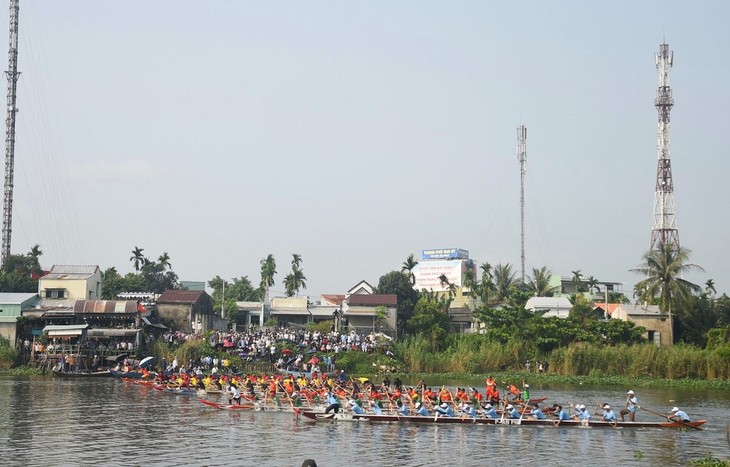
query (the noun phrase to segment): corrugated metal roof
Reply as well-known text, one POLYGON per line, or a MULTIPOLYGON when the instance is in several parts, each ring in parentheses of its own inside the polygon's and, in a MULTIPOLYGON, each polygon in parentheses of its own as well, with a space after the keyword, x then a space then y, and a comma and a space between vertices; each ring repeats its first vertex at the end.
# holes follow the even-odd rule
POLYGON ((369 306, 393 306, 397 305, 397 295, 393 294, 383 294, 363 295, 358 294, 349 296, 348 303, 351 306, 356 306, 360 305, 369 306))
POLYGON ((195 303, 203 294, 207 295, 206 291, 182 290, 166 290, 161 294, 157 300, 158 303, 195 303))
POLYGON ((121 300, 76 300, 73 307, 74 313, 79 314, 97 314, 102 313, 133 314, 137 312, 137 301, 121 300))
POLYGON ((63 279, 85 279, 91 277, 99 270, 99 266, 87 265, 54 265, 49 273, 41 278, 41 280, 45 280, 50 279, 50 280, 63 279))
POLYGON ((15 304, 19 305, 35 297, 38 297, 37 293, 6 293, 0 293, 0 304, 15 304))

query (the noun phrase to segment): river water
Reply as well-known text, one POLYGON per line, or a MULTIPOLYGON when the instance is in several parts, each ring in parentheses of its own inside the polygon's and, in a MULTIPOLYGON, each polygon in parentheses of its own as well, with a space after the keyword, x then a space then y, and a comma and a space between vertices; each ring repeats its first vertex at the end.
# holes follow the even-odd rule
MULTIPOLYGON (((661 413, 677 404, 694 419, 707 418, 706 430, 615 429, 454 425, 428 425, 309 422, 288 413, 242 411, 236 413, 203 406, 195 397, 173 395, 112 379, 69 380, 47 377, 32 378, 0 378, 0 458, 3 465, 123 465, 300 466, 304 459, 314 458, 320 466, 472 466, 506 462, 510 465, 616 465, 620 464, 681 465, 712 452, 715 457, 730 458, 730 442, 724 429, 730 418, 730 394, 726 391, 700 391, 684 389, 635 389, 641 405, 661 413)), ((601 399, 620 409, 626 388, 566 387, 533 387, 533 397, 549 396, 548 402, 594 405, 601 399)), ((642 420, 661 420, 656 416, 640 410, 638 417, 642 420)))

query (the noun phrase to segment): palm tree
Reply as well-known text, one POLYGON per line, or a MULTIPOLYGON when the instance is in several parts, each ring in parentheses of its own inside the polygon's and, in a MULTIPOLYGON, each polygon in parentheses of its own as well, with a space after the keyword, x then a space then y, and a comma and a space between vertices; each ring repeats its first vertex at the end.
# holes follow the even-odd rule
POLYGON ((657 299, 661 310, 671 315, 673 304, 675 309, 685 303, 693 293, 702 291, 701 287, 687 280, 682 277, 685 272, 696 271, 704 271, 704 269, 696 264, 688 263, 690 250, 683 248, 678 249, 672 244, 660 243, 656 249, 648 252, 644 255, 644 262, 638 267, 630 271, 646 276, 646 278, 635 285, 635 290, 640 293, 639 299, 647 302, 657 299))
POLYGON ((167 252, 163 252, 163 254, 159 256, 158 261, 160 266, 163 270, 167 268, 171 268, 170 257, 168 253, 167 252))
POLYGON ((500 263, 495 267, 494 272, 495 285, 497 294, 496 299, 499 303, 510 296, 512 287, 515 285, 515 279, 516 273, 512 271, 512 267, 509 263, 503 264, 500 263))
POLYGON ((401 272, 405 273, 409 279, 412 285, 415 285, 416 279, 415 281, 415 276, 412 271, 419 262, 415 258, 412 252, 403 263, 401 272))
POLYGON ((301 255, 297 254, 293 254, 292 265, 294 267, 299 267, 302 261, 302 259, 301 255))
POLYGON ((261 278, 260 287, 264 292, 264 303, 268 305, 269 301, 269 288, 275 284, 274 277, 277 272, 275 260, 272 254, 268 254, 266 258, 260 261, 261 269, 261 278))
POLYGON ((554 296, 552 295, 558 291, 559 287, 553 286, 549 283, 553 273, 544 265, 541 269, 533 268, 532 271, 532 277, 529 284, 527 284, 529 289, 535 296, 544 297, 554 296))
POLYGON ((716 294, 716 290, 715 286, 714 281, 713 279, 708 279, 705 284, 705 291, 707 295, 713 296, 716 294))
POLYGON ((595 288, 596 292, 600 292, 600 290, 598 286, 599 282, 594 276, 589 276, 586 281, 586 284, 588 288, 588 292, 592 292, 595 288))
POLYGON ((40 244, 35 244, 31 249, 28 254, 31 258, 33 258, 37 260, 43 253, 43 252, 40 248, 40 244))
POLYGON ((145 259, 143 255, 143 251, 145 250, 135 246, 134 250, 132 251, 133 255, 129 260, 133 262, 135 270, 138 272, 145 259))
POLYGON ((287 296, 291 297, 296 294, 298 295, 300 289, 306 289, 306 277, 303 272, 303 270, 299 267, 302 261, 301 255, 293 254, 292 267, 292 272, 287 275, 284 279, 284 283, 287 296))
POLYGON ((583 291, 582 280, 583 274, 582 276, 581 270, 570 271, 573 275, 572 280, 576 287, 576 292, 581 292, 583 291))
POLYGON ((478 284, 476 280, 474 264, 472 262, 468 262, 464 273, 464 277, 463 286, 469 289, 469 296, 476 299, 477 293, 478 284))
POLYGON ((496 287, 493 280, 492 267, 490 263, 486 262, 481 264, 479 268, 482 270, 481 279, 481 283, 480 287, 481 297, 484 304, 488 304, 491 294, 496 291, 496 287))

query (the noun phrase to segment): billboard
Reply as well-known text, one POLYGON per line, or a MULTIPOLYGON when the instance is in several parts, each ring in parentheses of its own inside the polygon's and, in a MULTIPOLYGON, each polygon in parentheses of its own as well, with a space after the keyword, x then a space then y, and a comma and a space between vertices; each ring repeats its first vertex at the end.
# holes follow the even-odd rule
POLYGON ((419 291, 423 289, 430 290, 437 292, 443 292, 448 290, 448 286, 442 285, 439 277, 444 274, 448 281, 458 287, 461 287, 463 282, 463 273, 467 266, 468 261, 458 260, 425 261, 418 264, 412 271, 415 277, 415 283, 414 288, 419 291))
POLYGON ((469 259, 469 251, 457 248, 448 248, 446 249, 434 249, 422 250, 422 260, 443 259, 469 259))

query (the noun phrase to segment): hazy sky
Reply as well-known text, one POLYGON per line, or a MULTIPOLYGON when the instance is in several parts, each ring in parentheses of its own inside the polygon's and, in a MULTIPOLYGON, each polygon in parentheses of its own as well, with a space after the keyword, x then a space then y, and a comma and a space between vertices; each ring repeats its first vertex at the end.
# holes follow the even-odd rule
MULTIPOLYGON (((646 1, 604 2, 566 1, 289 1, 94 1, 21 0, 15 201, 12 251, 23 253, 38 242, 43 250, 42 264, 96 264, 129 273, 131 250, 138 245, 153 259, 166 250, 181 280, 208 280, 215 276, 259 278, 259 261, 271 252, 278 262, 275 291, 290 267, 291 253, 301 253, 310 296, 342 292, 363 278, 376 285, 380 276, 399 267, 408 254, 431 248, 467 248, 477 262, 520 264, 519 167, 516 157, 516 127, 527 125, 526 250, 528 268, 545 266, 564 276, 577 269, 600 280, 623 281, 628 295, 640 277, 631 272, 649 247, 656 171, 657 114, 653 105, 658 79, 653 57, 664 37, 676 55, 670 81, 676 99, 671 121, 672 159, 681 243, 707 272, 688 277, 701 284, 713 277, 719 292, 730 292, 727 246, 730 161, 728 157, 730 1, 646 1)), ((3 2, 0 37, 7 41, 7 2, 3 2)))

